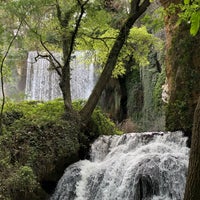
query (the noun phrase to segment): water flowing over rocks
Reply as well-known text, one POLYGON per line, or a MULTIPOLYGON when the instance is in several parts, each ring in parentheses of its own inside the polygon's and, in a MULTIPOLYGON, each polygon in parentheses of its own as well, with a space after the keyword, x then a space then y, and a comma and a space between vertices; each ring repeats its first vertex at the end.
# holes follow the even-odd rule
POLYGON ((186 147, 186 142, 187 138, 184 138, 182 132, 174 132, 170 133, 160 132, 147 132, 143 133, 131 133, 120 136, 101 136, 91 146, 91 160, 83 160, 76 163, 67 168, 63 176, 60 180, 58 184, 55 192, 51 198, 51 200, 172 200, 179 200, 183 199, 183 195, 186 179, 188 160, 189 148, 186 147))

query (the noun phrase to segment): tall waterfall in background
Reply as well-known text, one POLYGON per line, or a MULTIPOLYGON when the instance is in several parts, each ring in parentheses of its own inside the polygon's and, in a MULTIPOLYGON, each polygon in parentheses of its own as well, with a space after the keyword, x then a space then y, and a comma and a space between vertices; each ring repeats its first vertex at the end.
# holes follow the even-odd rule
POLYGON ((133 133, 120 136, 103 136, 95 141, 91 148, 91 160, 86 160, 80 161, 68 167, 59 182, 56 191, 50 200, 179 200, 183 199, 183 194, 185 185, 188 162, 188 158, 189 150, 186 146, 186 138, 183 138, 181 132, 165 133, 133 133))
MULTIPOLYGON (((61 91, 59 87, 59 77, 55 71, 50 68, 50 64, 48 60, 42 58, 35 61, 35 57, 37 56, 37 52, 33 51, 34 52, 29 52, 27 63, 27 68, 26 87, 25 92, 27 100, 41 100, 45 101, 54 99, 62 96, 61 91)), ((87 99, 89 96, 93 88, 95 83, 94 68, 94 64, 87 64, 86 59, 86 53, 82 52, 75 52, 75 53, 71 62, 72 69, 71 74, 71 89, 72 99, 87 99)), ((61 56, 58 53, 54 55, 59 60, 61 60, 61 56)))

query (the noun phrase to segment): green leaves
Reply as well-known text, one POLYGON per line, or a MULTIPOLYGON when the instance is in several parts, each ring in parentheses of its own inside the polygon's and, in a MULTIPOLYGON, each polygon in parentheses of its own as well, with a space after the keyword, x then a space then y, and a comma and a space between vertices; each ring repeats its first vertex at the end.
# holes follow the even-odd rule
POLYGON ((195 36, 197 33, 199 29, 200 25, 200 11, 192 13, 191 18, 191 26, 190 31, 191 35, 195 36))
POLYGON ((181 6, 182 11, 183 11, 180 15, 180 19, 183 20, 188 21, 191 25, 190 30, 190 34, 194 36, 198 33, 200 26, 200 12, 199 7, 200 9, 200 4, 199 0, 194 0, 192 1, 188 0, 184 0, 184 5, 181 6))
POLYGON ((188 5, 190 2, 190 0, 184 0, 184 4, 188 5))
POLYGON ((113 77, 117 77, 121 75, 125 74, 126 70, 125 67, 125 63, 131 58, 133 58, 135 62, 135 65, 131 67, 133 68, 138 67, 143 67, 149 65, 148 56, 151 48, 161 49, 162 47, 160 40, 152 35, 153 34, 148 33, 146 28, 147 27, 144 26, 140 27, 133 27, 130 31, 129 37, 125 46, 123 47, 119 57, 118 60, 117 64, 113 72, 113 77))

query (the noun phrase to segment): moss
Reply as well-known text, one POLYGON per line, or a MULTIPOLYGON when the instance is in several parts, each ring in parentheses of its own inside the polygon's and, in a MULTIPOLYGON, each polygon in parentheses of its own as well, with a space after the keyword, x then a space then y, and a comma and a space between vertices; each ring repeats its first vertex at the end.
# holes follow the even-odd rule
POLYGON ((90 134, 94 133, 94 135, 107 135, 122 134, 122 132, 117 129, 113 121, 112 121, 102 112, 100 108, 97 108, 94 112, 92 116, 91 122, 93 125, 92 129, 90 133, 90 134))
MULTIPOLYGON (((88 131, 84 133, 80 131, 80 124, 75 120, 66 121, 63 116, 63 104, 62 100, 56 100, 45 103, 39 102, 22 102, 18 103, 10 102, 6 104, 4 115, 4 134, 0 136, 0 177, 1 181, 0 186, 0 199, 9 199, 13 200, 18 199, 30 199, 34 200, 39 199, 46 199, 48 196, 44 189, 45 188, 44 183, 56 183, 62 175, 65 168, 74 162, 78 161, 81 157, 80 153, 83 148, 88 149, 90 142, 101 134, 109 133, 110 134, 116 134, 117 130, 114 124, 103 115, 99 109, 94 112, 88 131)), ((77 109, 81 107, 83 102, 80 101, 74 104, 77 109)))
MULTIPOLYGON (((104 113, 100 107, 97 107, 94 111, 92 115, 92 117, 87 128, 87 135, 90 136, 94 135, 94 138, 98 137, 100 135, 107 135, 122 134, 122 132, 117 129, 115 123, 104 113)), ((77 110, 79 111, 83 106, 85 103, 85 101, 83 100, 73 101, 73 107, 77 110)))
POLYGON ((170 63, 168 71, 171 82, 170 83, 170 96, 169 103, 166 109, 166 125, 167 129, 172 131, 177 130, 182 130, 186 132, 192 132, 192 124, 194 111, 199 94, 200 81, 199 76, 200 71, 199 64, 199 56, 196 60, 194 55, 199 55, 199 48, 200 34, 193 38, 189 33, 189 29, 188 25, 182 24, 177 31, 173 33, 172 44, 170 49, 168 53, 169 55, 169 59, 170 63))
MULTIPOLYGON (((161 96, 162 92, 162 86, 165 79, 165 75, 164 70, 162 70, 162 66, 158 62, 158 57, 156 52, 151 52, 149 55, 149 60, 150 64, 146 67, 139 69, 135 69, 131 71, 127 75, 127 84, 126 82, 128 93, 128 99, 127 104, 128 110, 128 114, 137 126, 139 131, 156 130, 163 130, 164 126, 164 119, 163 104, 161 96), (163 72, 159 73, 161 71, 163 72)), ((162 55, 159 55, 159 59, 161 59, 162 55)))
POLYGON ((165 82, 166 76, 165 70, 162 70, 161 74, 159 75, 153 91, 153 95, 154 103, 155 110, 159 112, 160 110, 162 113, 163 109, 162 93, 163 89, 162 86, 163 86, 165 82))
POLYGON ((132 69, 127 75, 127 80, 126 82, 128 98, 127 101, 128 114, 134 121, 135 122, 139 122, 142 117, 142 110, 144 102, 144 95, 141 80, 140 74, 140 70, 138 69, 132 69))
POLYGON ((12 198, 17 199, 19 196, 20 193, 20 198, 25 199, 32 193, 32 195, 34 191, 38 189, 38 183, 36 179, 36 177, 31 167, 27 166, 20 166, 17 170, 12 173, 12 176, 11 176, 6 180, 9 192, 12 196, 12 198))

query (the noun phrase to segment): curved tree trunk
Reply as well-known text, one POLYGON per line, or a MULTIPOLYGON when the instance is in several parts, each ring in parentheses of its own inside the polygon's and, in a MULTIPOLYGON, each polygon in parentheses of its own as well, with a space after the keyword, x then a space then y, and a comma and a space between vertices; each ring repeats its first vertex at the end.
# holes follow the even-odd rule
POLYGON ((198 200, 200 197, 200 153, 200 95, 199 98, 198 103, 195 110, 194 118, 192 135, 192 139, 190 155, 189 163, 188 174, 185 192, 184 199, 185 200, 198 200))
POLYGON ((137 19, 145 12, 147 8, 150 4, 150 0, 145 0, 140 6, 140 0, 134 1, 136 0, 132 0, 131 5, 131 12, 128 18, 122 26, 120 30, 119 34, 110 52, 106 63, 102 73, 89 98, 86 104, 80 112, 82 119, 86 124, 93 112, 104 89, 112 74, 112 72, 116 64, 119 53, 123 46, 123 45, 127 38, 129 34, 130 30, 137 19))

